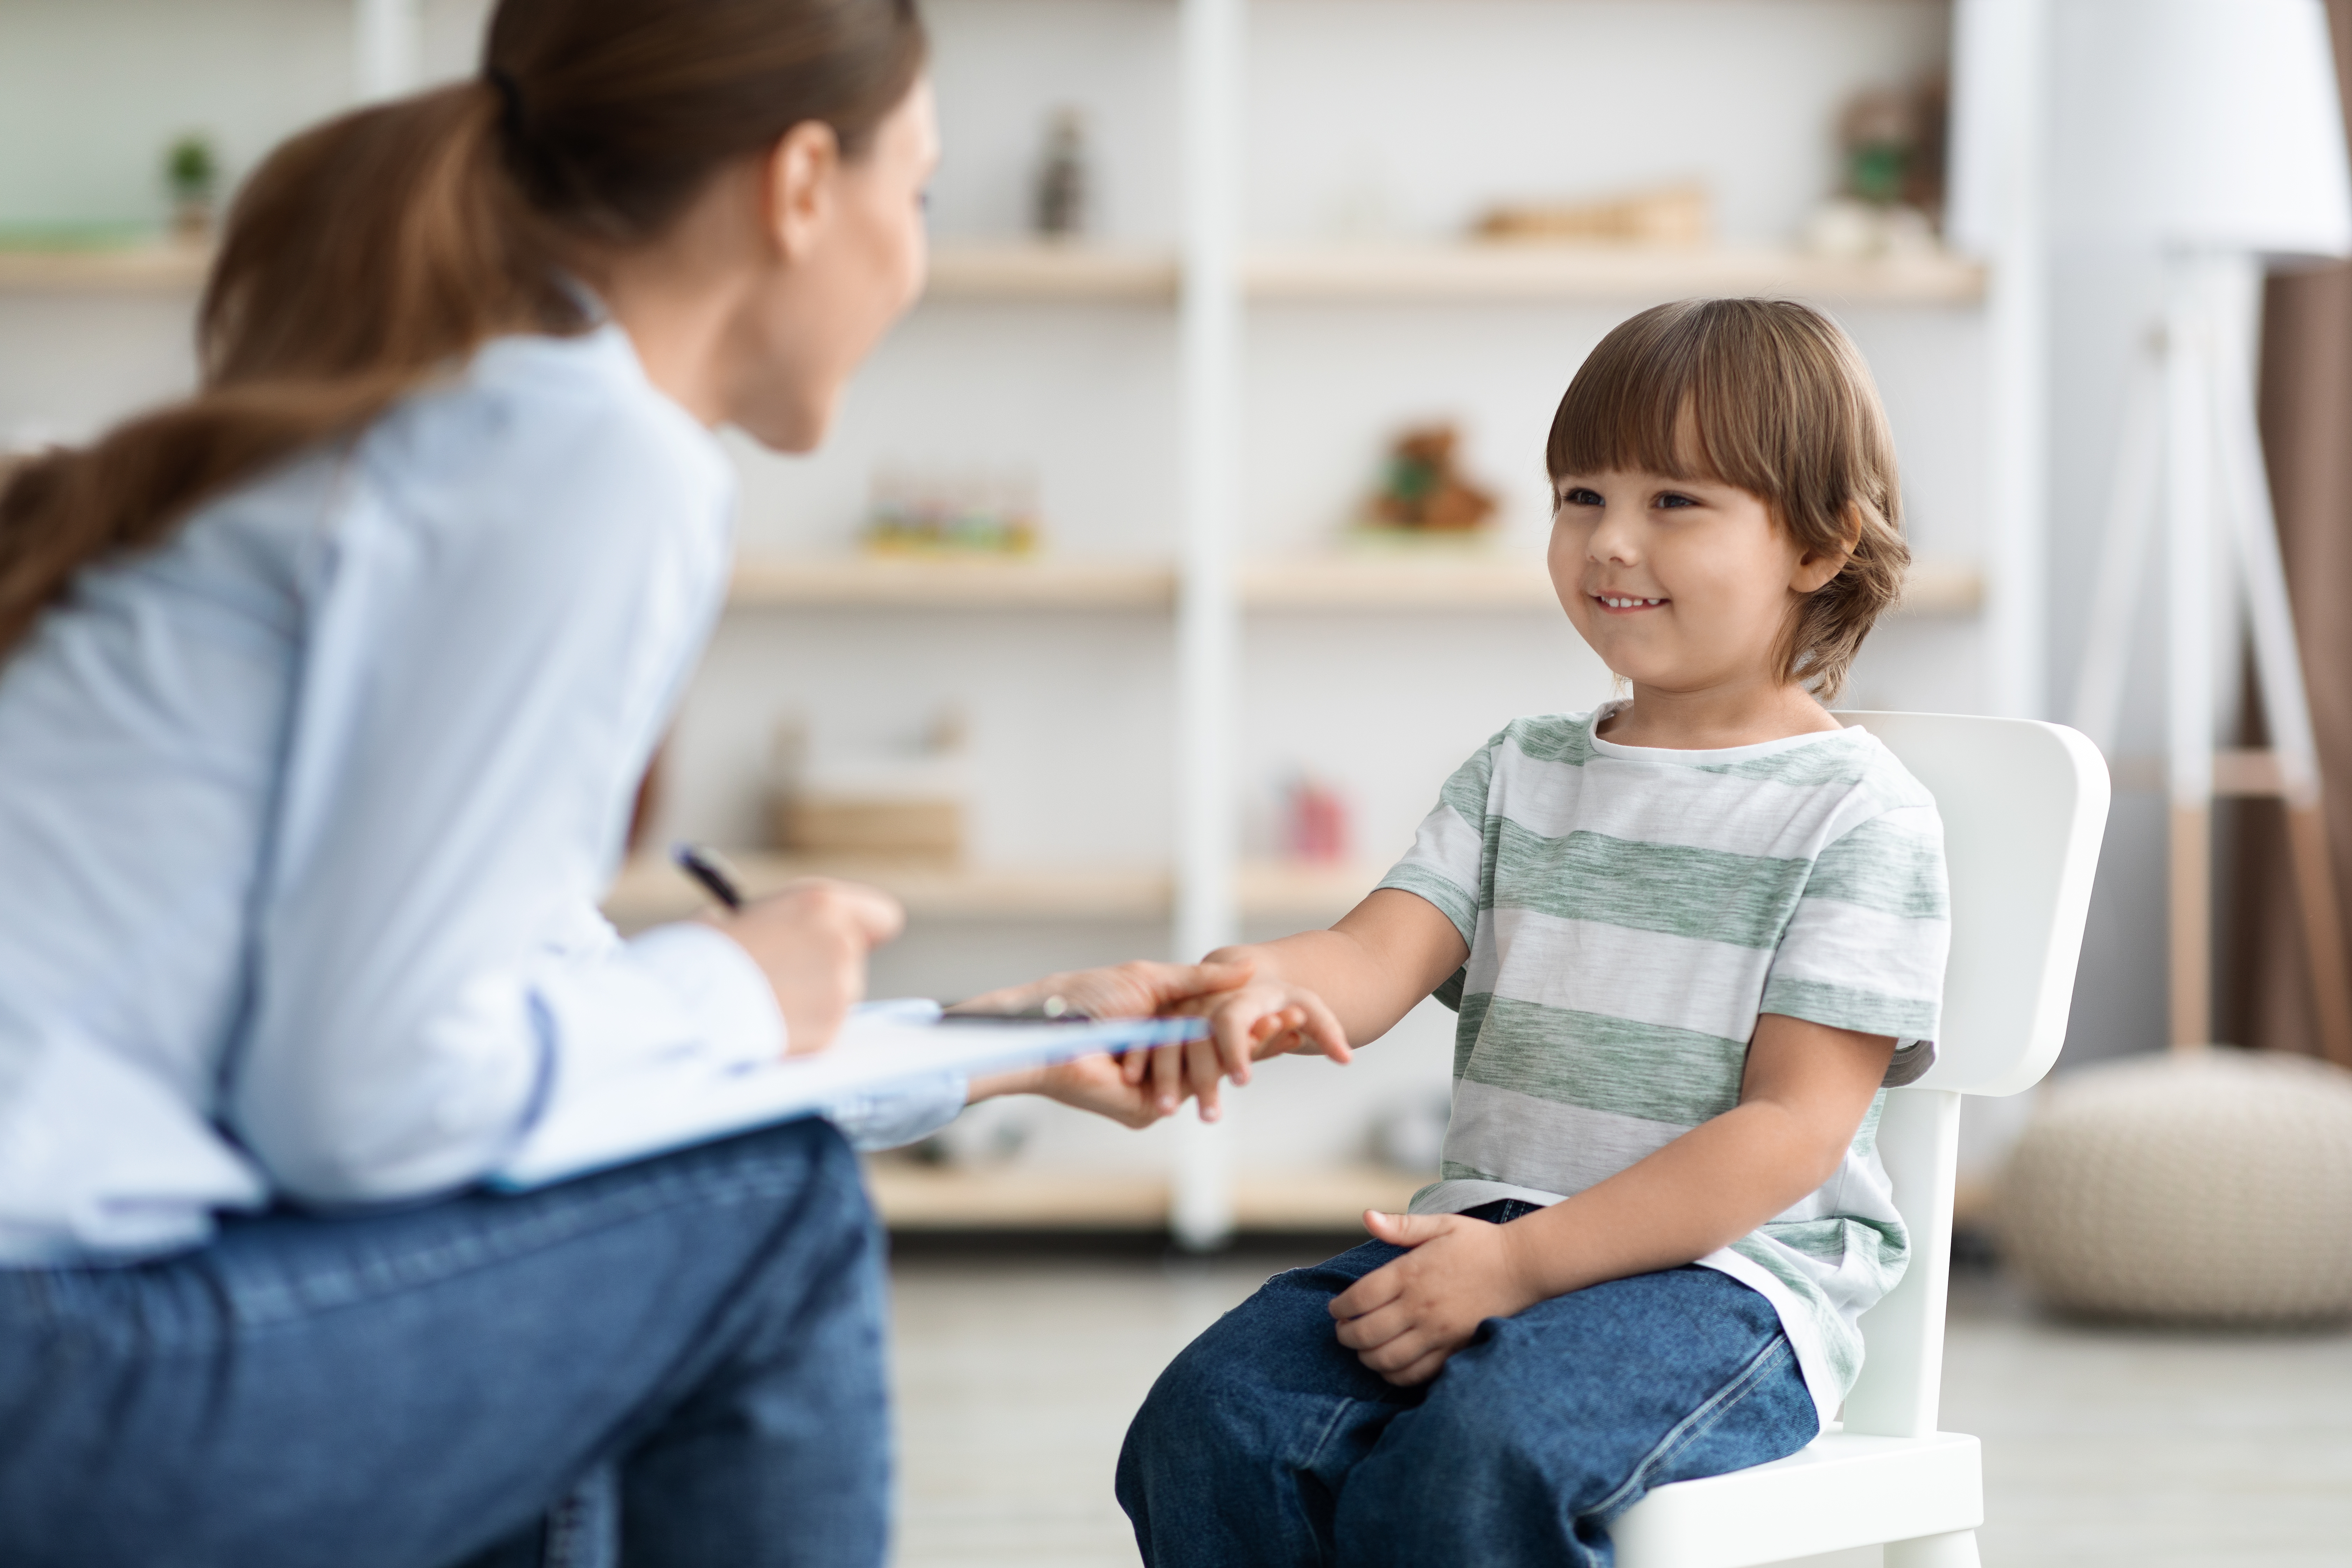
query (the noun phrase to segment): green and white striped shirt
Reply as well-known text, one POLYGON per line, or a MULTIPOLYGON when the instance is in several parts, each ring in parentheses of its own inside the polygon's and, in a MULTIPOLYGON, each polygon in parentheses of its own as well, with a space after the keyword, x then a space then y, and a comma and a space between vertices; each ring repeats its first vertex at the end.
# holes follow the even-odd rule
MULTIPOLYGON (((1877 739, 1858 727, 1711 752, 1622 747, 1593 734, 1613 704, 1587 714, 1522 719, 1507 726, 1452 775, 1408 854, 1381 884, 1423 896, 1450 918, 1471 949, 1465 967, 1437 994, 1458 1010, 1453 1109, 1439 1181, 1414 1196, 1414 1213, 1455 1213, 1503 1197, 1547 1205, 1586 1189, 1738 1104, 1748 1045, 1764 1011, 1899 1039, 1890 1082, 1909 1081, 1931 1061, 1949 927, 1941 825, 1932 797, 1877 739)), ((1861 1370, 1859 1316, 1899 1280, 1909 1247, 1874 1142, 1882 1092, 1829 1183, 1727 1249, 1697 1260, 1748 1283, 1773 1301, 1826 1422, 1861 1370)))

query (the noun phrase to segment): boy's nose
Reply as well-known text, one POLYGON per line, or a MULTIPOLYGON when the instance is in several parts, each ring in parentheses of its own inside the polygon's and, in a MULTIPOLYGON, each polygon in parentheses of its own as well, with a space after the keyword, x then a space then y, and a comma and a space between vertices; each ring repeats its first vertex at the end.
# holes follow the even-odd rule
POLYGON ((1594 529, 1588 544, 1588 556, 1598 562, 1630 565, 1639 560, 1640 552, 1637 531, 1611 510, 1594 529))

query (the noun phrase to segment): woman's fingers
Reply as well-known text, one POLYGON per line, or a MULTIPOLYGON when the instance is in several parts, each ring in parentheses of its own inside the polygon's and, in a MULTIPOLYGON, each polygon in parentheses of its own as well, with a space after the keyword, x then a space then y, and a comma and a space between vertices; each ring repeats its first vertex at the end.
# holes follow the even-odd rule
POLYGON ((1203 1121, 1215 1121, 1221 1114, 1219 1097, 1223 1075, 1219 1058, 1211 1042, 1198 1042, 1185 1048, 1184 1058, 1190 1089, 1198 1101, 1198 1114, 1203 1121))
POLYGON ((1153 1099, 1163 1114, 1174 1112, 1182 1099, 1181 1078, 1183 1049, 1181 1046, 1155 1048, 1151 1054, 1150 1071, 1153 1099))

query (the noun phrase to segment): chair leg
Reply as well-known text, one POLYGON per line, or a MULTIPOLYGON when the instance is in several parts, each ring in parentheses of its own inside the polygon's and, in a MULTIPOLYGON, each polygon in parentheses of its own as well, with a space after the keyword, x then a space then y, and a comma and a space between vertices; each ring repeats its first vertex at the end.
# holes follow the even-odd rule
POLYGON ((1884 1568, 1980 1568, 1974 1531, 1964 1531, 1885 1543, 1883 1549, 1884 1568))

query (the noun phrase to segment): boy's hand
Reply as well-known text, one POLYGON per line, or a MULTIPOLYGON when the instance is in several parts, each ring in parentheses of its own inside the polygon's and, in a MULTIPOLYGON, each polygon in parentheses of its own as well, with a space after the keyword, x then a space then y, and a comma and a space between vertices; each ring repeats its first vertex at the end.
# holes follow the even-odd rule
MULTIPOLYGON (((1055 974, 1029 984, 991 992, 959 1004, 959 1009, 1013 1011, 1056 994, 1087 1015, 1099 1018, 1150 1017, 1244 984, 1251 974, 1251 964, 1213 962, 1184 966, 1139 961, 1108 967, 1055 974)), ((1162 1100, 1150 1086, 1125 1074, 1120 1060, 1097 1054, 1055 1066, 992 1075, 973 1081, 969 1091, 973 1101, 1010 1093, 1036 1093, 1136 1128, 1147 1126, 1178 1109, 1181 1094, 1162 1100)), ((1134 1050, 1129 1058, 1142 1058, 1150 1053, 1134 1050)))
POLYGON ((1545 1298, 1531 1286, 1512 1226, 1456 1215, 1393 1215, 1371 1210, 1364 1219, 1374 1238, 1413 1249, 1360 1279, 1329 1303, 1340 1343, 1357 1352, 1360 1363, 1392 1384, 1408 1387, 1431 1382, 1486 1318, 1512 1316, 1545 1298))
POLYGON ((1253 1060, 1299 1049, 1319 1051, 1344 1065, 1353 1056, 1341 1026, 1319 996, 1304 987, 1279 982, 1260 982, 1192 998, 1168 1011, 1206 1016, 1212 1028, 1209 1039, 1143 1052, 1129 1052, 1122 1060, 1124 1080, 1139 1087, 1149 1082, 1153 1098, 1164 1113, 1174 1110, 1187 1092, 1198 1098, 1202 1121, 1217 1120, 1220 1085, 1224 1077, 1245 1085, 1253 1060))

